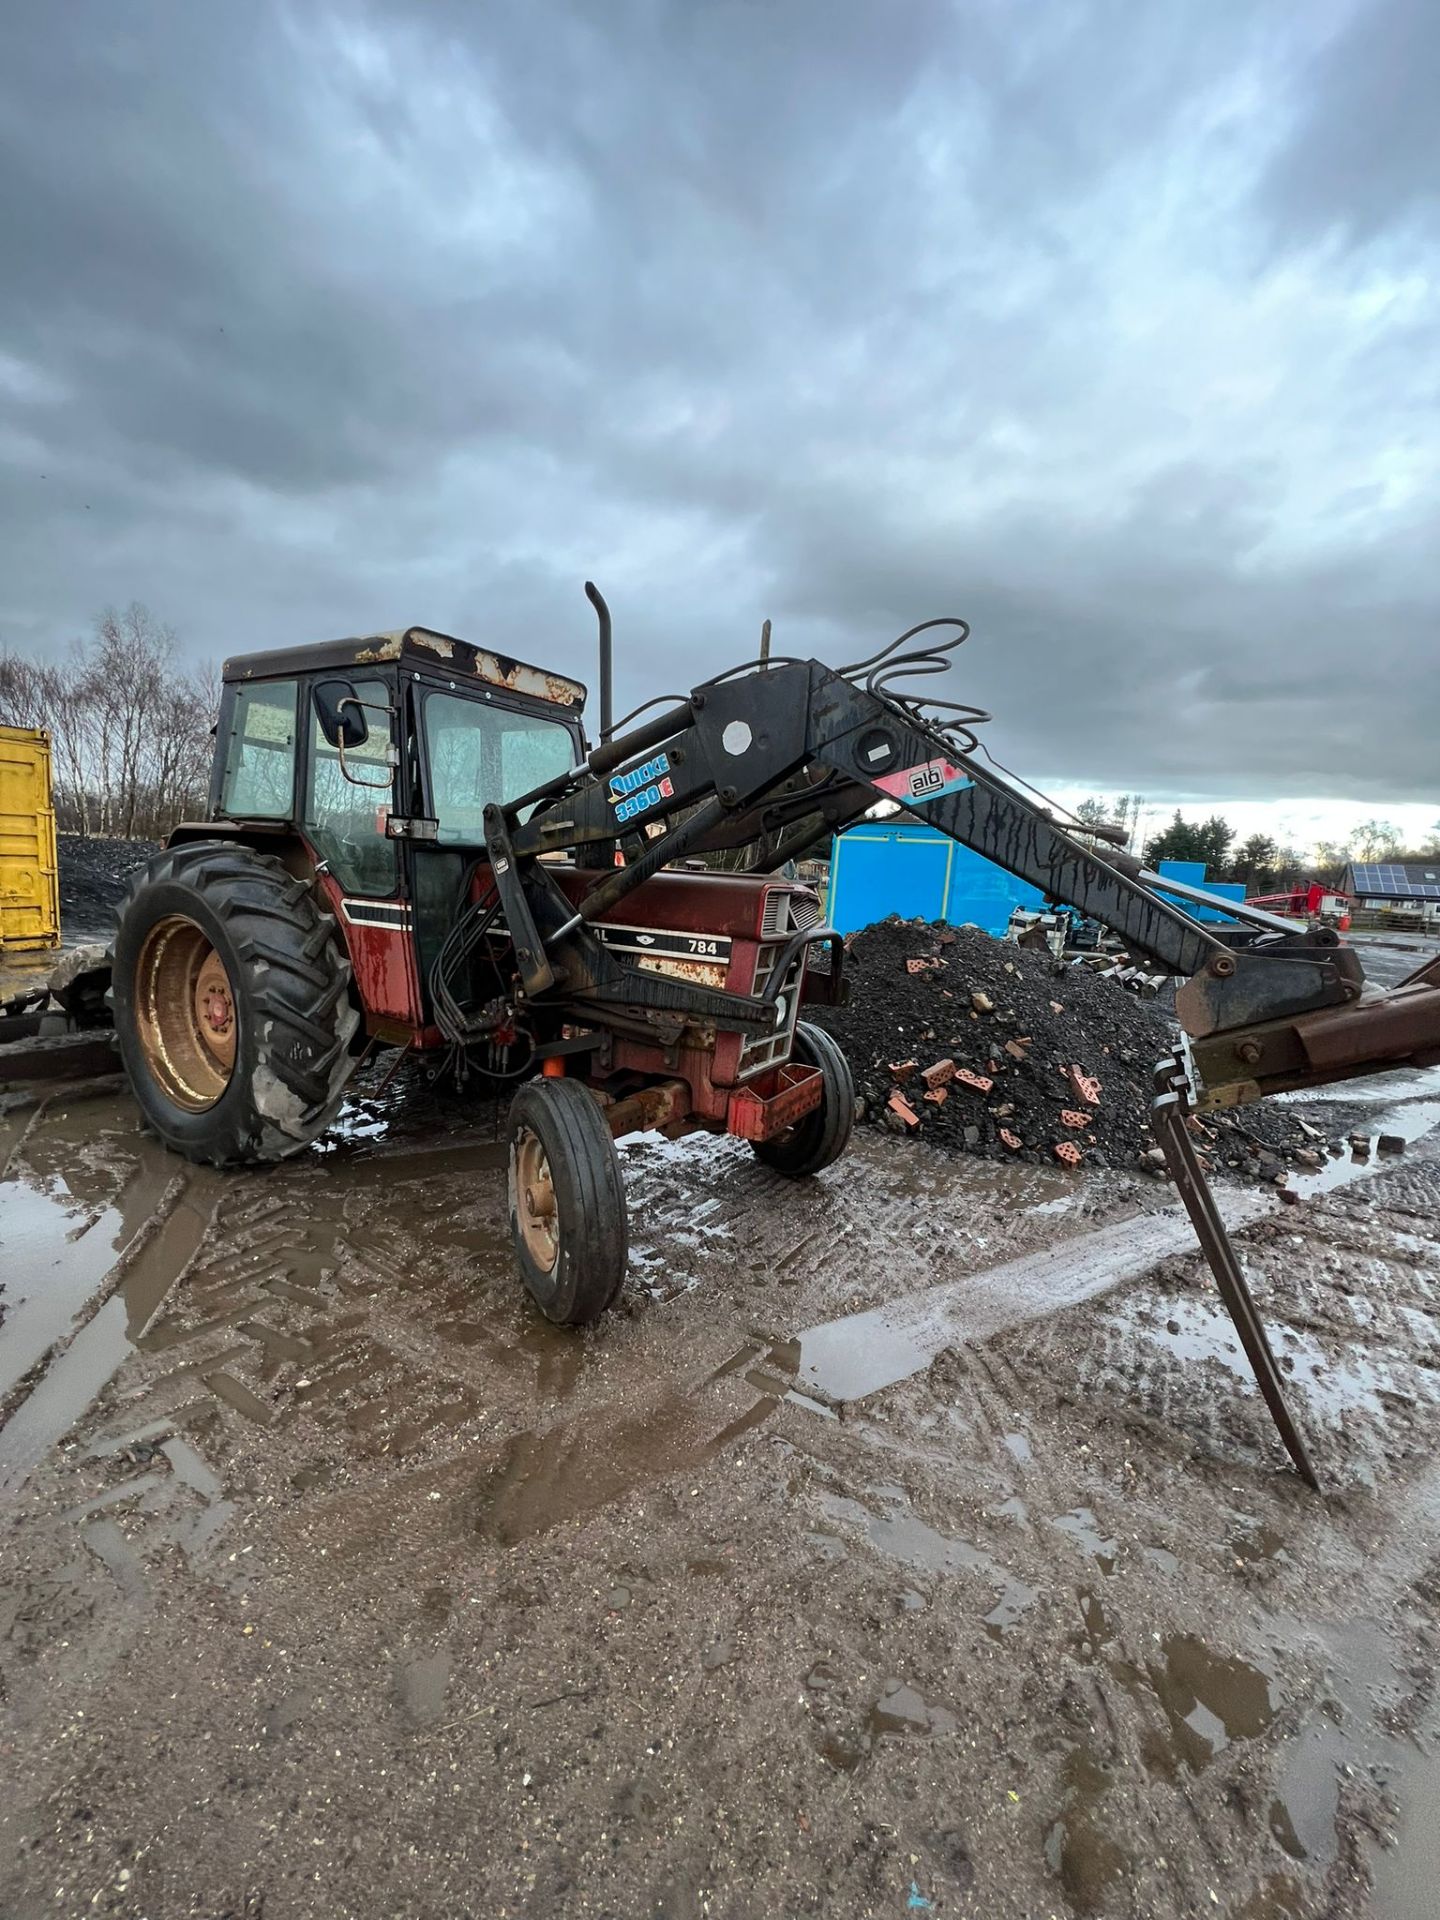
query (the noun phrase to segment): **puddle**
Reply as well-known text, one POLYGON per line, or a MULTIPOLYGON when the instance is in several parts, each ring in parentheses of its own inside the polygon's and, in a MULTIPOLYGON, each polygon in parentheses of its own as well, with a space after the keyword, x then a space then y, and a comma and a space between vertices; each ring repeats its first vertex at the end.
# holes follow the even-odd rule
MULTIPOLYGON (((813 1396, 836 1404, 858 1400, 925 1369, 944 1348, 985 1339, 1027 1319, 1044 1316, 1144 1277, 1161 1259, 1190 1251, 1196 1245, 1188 1218, 1177 1208, 1150 1214, 1137 1213, 1093 1231, 1063 1238, 1054 1246, 871 1309, 808 1328, 799 1335, 801 1355, 796 1385, 813 1396)), ((1275 1212, 1274 1193, 1227 1190, 1218 1196, 1223 1216, 1232 1228, 1275 1212)))
POLYGON ((867 1727, 873 1741, 887 1734, 916 1735, 945 1734, 958 1731, 958 1717, 945 1707, 929 1703, 911 1686, 899 1680, 891 1679, 870 1711, 867 1727))
POLYGON ((1072 1908, 1083 1914, 1099 1913, 1108 1905, 1110 1893, 1128 1865, 1127 1857, 1108 1831, 1101 1804, 1112 1783, 1111 1775, 1086 1749, 1076 1748, 1067 1754, 1062 1771, 1062 1812, 1047 1831, 1043 1847, 1048 1866, 1061 1882, 1072 1908))
POLYGON ((88 1168, 74 1153, 67 1158, 65 1172, 44 1162, 56 1160, 53 1141, 46 1141, 41 1165, 18 1164, 0 1184, 0 1307, 0 1399, 4 1398, 56 1341, 64 1337, 135 1234, 148 1221, 178 1165, 155 1144, 103 1130, 91 1137, 88 1168))
POLYGON ((146 1601, 148 1589, 138 1556, 114 1520, 100 1519, 90 1522, 81 1529, 80 1538, 111 1575, 122 1600, 133 1605, 146 1601))
POLYGON ((819 1504, 829 1520, 859 1529, 877 1551, 909 1567, 949 1575, 965 1572, 979 1573, 996 1590, 996 1603, 981 1621, 989 1637, 998 1639, 1021 1618, 1037 1597, 1036 1591, 1009 1573, 990 1555, 964 1539, 939 1533, 912 1513, 899 1489, 875 1489, 890 1510, 879 1515, 857 1500, 827 1492, 819 1493, 819 1504))
POLYGON ((1344 1151, 1313 1171, 1293 1170, 1288 1183, 1296 1192, 1308 1197, 1331 1191, 1394 1168, 1403 1162, 1403 1153, 1380 1152, 1379 1141, 1382 1136, 1401 1138, 1409 1147, 1440 1126, 1440 1100, 1412 1098, 1376 1113, 1365 1131, 1366 1147, 1362 1152, 1351 1147, 1348 1138, 1344 1151))
POLYGON ((1379 1107, 1397 1106, 1413 1100, 1433 1099, 1436 1095, 1437 1077, 1435 1069, 1401 1068, 1317 1089, 1301 1089, 1272 1096, 1279 1103, 1322 1108, 1332 1106, 1342 1109, 1360 1106, 1379 1107))
MULTIPOLYGON (((983 1340, 1029 1318, 1044 1316, 1144 1277, 1164 1258, 1192 1253, 1197 1245, 1188 1218, 1176 1207, 1137 1214, 1089 1232, 1063 1236, 1055 1246, 802 1331, 797 1387, 813 1397, 836 1405, 858 1400, 920 1372, 946 1347, 983 1340)), ((1392 1168, 1398 1157, 1372 1152, 1367 1159, 1345 1155, 1310 1173, 1292 1175, 1291 1185, 1303 1196, 1321 1193, 1392 1168)), ((1375 1133, 1394 1133, 1413 1143, 1440 1124, 1440 1100, 1396 1098, 1390 1088, 1387 1107, 1374 1118, 1375 1133)), ((1297 1358, 1296 1371, 1308 1357, 1322 1400, 1335 1411, 1375 1388, 1358 1361, 1343 1371, 1330 1367, 1312 1341, 1310 1355, 1297 1358)), ((1231 1231, 1276 1213, 1274 1191, 1219 1187, 1215 1195, 1223 1220, 1231 1231)), ((1233 1351, 1250 1377, 1238 1342, 1233 1351)), ((1433 1074, 1423 1084, 1433 1090, 1433 1074)))
MULTIPOLYGON (((193 1170, 181 1176, 189 1182, 167 1218, 128 1266, 116 1289, 57 1356, 0 1431, 0 1491, 11 1492, 89 1408, 142 1336, 164 1298, 201 1246, 212 1215, 213 1200, 223 1176, 193 1170)), ((175 1179, 174 1162, 167 1162, 167 1174, 175 1179)))
POLYGON ((1340 1769, 1354 1758, 1355 1748, 1332 1719, 1322 1713, 1311 1716, 1287 1750, 1277 1793, 1270 1803, 1266 1819, 1272 1834, 1290 1858, 1308 1863, 1313 1871, 1323 1871, 1334 1858, 1337 1843, 1335 1823, 1338 1808, 1340 1769))
POLYGON ((1077 1593, 1078 1605, 1091 1652, 1113 1639, 1115 1631, 1099 1597, 1082 1588, 1077 1593))
POLYGON ((1277 1707, 1272 1695, 1273 1675, 1238 1657, 1217 1654, 1196 1636, 1178 1633, 1162 1640, 1160 1664, 1146 1664, 1149 1681, 1167 1716, 1177 1748, 1192 1771, 1198 1772, 1235 1740, 1254 1738, 1270 1725, 1277 1707))
MULTIPOLYGON (((1245 1394, 1257 1392, 1254 1376, 1232 1322, 1218 1299, 1146 1293, 1129 1297, 1121 1308, 1106 1316, 1106 1324, 1125 1340, 1135 1337, 1167 1349, 1188 1366, 1209 1361, 1225 1367, 1245 1394)), ((1285 1381, 1303 1388, 1312 1416, 1338 1423, 1345 1410, 1354 1409, 1382 1416, 1387 1394, 1410 1401, 1414 1390, 1397 1382, 1386 1364, 1370 1360, 1353 1346, 1340 1359, 1331 1356, 1312 1333, 1276 1325, 1269 1333, 1285 1381)), ((1260 1557, 1255 1545, 1248 1544, 1241 1557, 1260 1557)))
POLYGON ((525 1431, 509 1440, 476 1494, 473 1524, 478 1532, 509 1546, 570 1521, 585 1518, 639 1488, 698 1467, 758 1426, 773 1413, 778 1397, 768 1392, 752 1405, 728 1417, 715 1396, 671 1391, 632 1414, 609 1406, 541 1431, 525 1431))
POLYGON ((1274 1529, 1256 1520, 1244 1519, 1227 1541, 1227 1551, 1237 1565, 1248 1566, 1264 1562, 1290 1559, 1284 1537, 1274 1529))
POLYGON ((1402 1817, 1402 1850, 1410 1854, 1402 1861, 1398 1853, 1381 1856, 1376 1866, 1377 1881, 1385 1864, 1395 1862, 1395 1906, 1388 1908, 1378 1902, 1366 1911, 1398 1917, 1431 1910, 1404 1904, 1406 1893, 1440 1874, 1440 1857, 1431 1845, 1440 1808, 1440 1770, 1427 1782, 1428 1763, 1410 1742, 1387 1730, 1405 1692, 1394 1667, 1395 1651, 1391 1633, 1382 1620, 1364 1617, 1346 1621, 1305 1622, 1301 1642, 1309 1647, 1318 1636, 1327 1653, 1323 1688, 1295 1737, 1285 1747, 1276 1794, 1267 1811, 1270 1830, 1285 1852, 1317 1874, 1326 1870, 1337 1854, 1336 1823, 1342 1778, 1364 1768, 1374 1777, 1398 1776, 1401 1806, 1410 1806, 1409 1782, 1418 1783, 1414 1804, 1426 1809, 1406 1834, 1402 1817))
POLYGON ((1440 1880, 1440 1755, 1415 1756, 1404 1769, 1400 1787, 1401 1814, 1395 1847, 1372 1858, 1374 1886, 1368 1911, 1377 1920, 1414 1920, 1414 1916, 1434 1914, 1440 1880))
POLYGON ((1083 1552, 1095 1561, 1103 1575, 1110 1576, 1115 1572, 1117 1545, 1116 1539, 1103 1534, 1092 1509, 1083 1507, 1050 1519, 1049 1524, 1073 1539, 1083 1552))
POLYGON ((452 1661, 448 1651, 441 1650, 430 1654, 407 1659, 398 1667, 396 1675, 396 1693, 402 1714, 413 1729, 431 1726, 441 1715, 450 1678, 452 1661))

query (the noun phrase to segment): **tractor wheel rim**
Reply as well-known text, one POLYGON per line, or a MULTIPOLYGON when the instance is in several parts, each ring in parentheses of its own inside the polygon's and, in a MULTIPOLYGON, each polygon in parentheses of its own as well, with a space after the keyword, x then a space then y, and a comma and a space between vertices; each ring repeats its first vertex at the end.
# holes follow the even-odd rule
POLYGON ((156 923, 145 936, 136 968, 135 1013, 138 1039, 147 1070, 166 1097, 185 1110, 199 1113, 215 1105, 231 1082, 235 1067, 239 1018, 234 989, 223 960, 204 930, 186 916, 172 915, 156 923))
POLYGON ((516 1218, 527 1252, 538 1267, 548 1273, 554 1269, 559 1253, 558 1217, 553 1181, 547 1156, 537 1136, 528 1129, 523 1129, 516 1142, 515 1187, 516 1218))

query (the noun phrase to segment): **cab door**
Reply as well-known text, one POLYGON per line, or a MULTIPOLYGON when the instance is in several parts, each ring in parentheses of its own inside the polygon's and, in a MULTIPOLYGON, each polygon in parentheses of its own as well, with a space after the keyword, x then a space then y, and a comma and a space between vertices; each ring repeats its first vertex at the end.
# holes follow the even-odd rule
POLYGON ((316 859, 322 891, 343 932, 369 1031, 382 1038, 409 1039, 421 1024, 411 900, 399 843, 387 836, 387 819, 407 803, 399 790, 407 770, 392 765, 396 731, 396 686, 392 676, 354 678, 349 682, 369 730, 364 743, 341 750, 326 740, 314 697, 307 698, 300 825, 316 859))

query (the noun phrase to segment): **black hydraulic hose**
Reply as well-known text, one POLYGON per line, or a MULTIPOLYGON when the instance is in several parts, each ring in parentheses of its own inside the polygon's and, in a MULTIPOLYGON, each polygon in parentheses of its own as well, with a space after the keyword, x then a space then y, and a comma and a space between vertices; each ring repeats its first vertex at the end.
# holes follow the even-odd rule
POLYGON ((688 701, 627 734, 614 738, 596 748, 588 758, 589 773, 600 778, 624 762, 667 740, 693 723, 693 713, 688 701))
POLYGON ((891 657, 906 642, 924 632, 943 627, 957 629, 956 638, 944 644, 946 652, 961 645, 970 633, 969 623, 957 616, 941 616, 924 621, 909 629, 866 658, 835 670, 843 677, 849 678, 867 670, 872 670, 891 657))

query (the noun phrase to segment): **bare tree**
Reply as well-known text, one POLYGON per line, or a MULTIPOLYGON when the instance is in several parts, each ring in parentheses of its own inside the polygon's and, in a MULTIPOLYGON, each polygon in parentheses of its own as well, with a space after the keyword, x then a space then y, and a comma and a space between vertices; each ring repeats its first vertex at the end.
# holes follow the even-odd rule
POLYGON ((1349 835, 1346 843, 1352 860, 1364 862, 1393 860, 1401 850, 1402 836, 1398 828, 1388 821, 1372 819, 1356 826, 1349 835))
POLYGON ((0 722, 48 728, 53 740, 57 822, 64 831, 159 838, 186 814, 202 810, 205 803, 211 752, 210 728, 218 700, 218 682, 212 666, 189 672, 177 665, 177 636, 137 601, 120 613, 108 608, 98 619, 92 641, 75 641, 63 662, 43 664, 0 651, 0 722))

